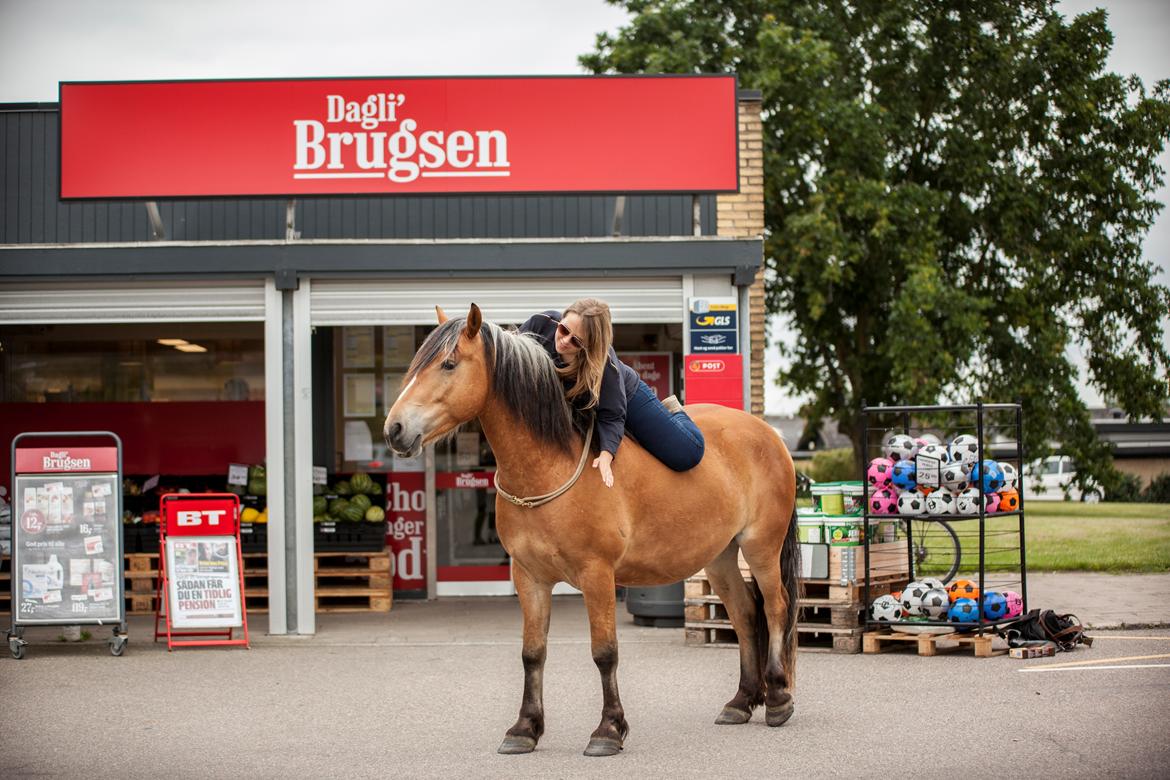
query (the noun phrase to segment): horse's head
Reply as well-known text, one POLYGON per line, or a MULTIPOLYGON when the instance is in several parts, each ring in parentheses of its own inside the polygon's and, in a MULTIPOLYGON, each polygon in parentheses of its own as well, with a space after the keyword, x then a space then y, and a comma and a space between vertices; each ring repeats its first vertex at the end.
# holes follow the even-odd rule
POLYGON ((440 327, 431 333, 413 359, 405 379, 405 386, 389 412, 384 424, 384 436, 389 447, 400 455, 415 456, 425 446, 480 414, 488 398, 491 379, 481 326, 483 322, 479 308, 473 302, 465 319, 451 320, 436 306, 440 327))

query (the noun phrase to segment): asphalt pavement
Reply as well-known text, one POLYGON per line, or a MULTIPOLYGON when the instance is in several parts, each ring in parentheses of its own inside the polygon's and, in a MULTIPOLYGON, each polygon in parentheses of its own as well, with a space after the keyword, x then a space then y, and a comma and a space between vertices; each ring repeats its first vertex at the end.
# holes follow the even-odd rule
MULTIPOLYGON (((399 601, 389 614, 321 614, 313 637, 266 636, 264 615, 252 616, 253 648, 167 649, 151 641, 151 620, 132 618, 129 647, 120 659, 108 654, 99 634, 84 643, 58 643, 59 628, 28 629, 29 646, 25 659, 0 658, 0 685, 6 717, 0 733, 0 777, 221 778, 355 777, 700 777, 918 777, 1058 774, 1063 777, 1164 777, 1170 757, 1170 629, 1096 630, 1094 647, 1043 659, 976 658, 968 648, 930 658, 900 650, 879 655, 799 654, 795 717, 779 730, 765 727, 761 711, 744 726, 715 726, 712 722, 737 685, 738 654, 731 648, 686 646, 680 630, 636 627, 619 603, 620 689, 631 731, 622 754, 608 759, 580 755, 600 715, 601 691, 590 653, 586 615, 579 597, 557 597, 554 606, 545 679, 546 732, 534 754, 505 757, 494 752, 519 707, 522 683, 519 604, 513 599, 450 599, 429 603, 399 601)), ((1094 616, 1099 612, 1071 601, 1043 605, 1094 616)))

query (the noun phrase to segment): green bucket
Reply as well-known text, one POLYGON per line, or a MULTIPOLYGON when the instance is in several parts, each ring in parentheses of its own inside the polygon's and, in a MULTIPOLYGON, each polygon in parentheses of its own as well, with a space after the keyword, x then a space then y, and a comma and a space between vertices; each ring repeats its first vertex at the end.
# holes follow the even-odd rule
POLYGON ((859 480, 854 482, 845 482, 841 483, 843 498, 843 514, 859 514, 863 511, 864 493, 864 486, 859 480))
POLYGON ((798 538, 801 543, 814 544, 824 543, 824 517, 819 513, 806 513, 802 514, 798 512, 797 521, 798 538))
POLYGON ((857 516, 841 515, 835 516, 826 516, 824 520, 825 536, 828 543, 833 546, 859 546, 862 542, 863 519, 857 516))
POLYGON ((812 486, 811 493, 815 508, 826 515, 839 515, 844 514, 844 498, 841 483, 823 483, 812 486))

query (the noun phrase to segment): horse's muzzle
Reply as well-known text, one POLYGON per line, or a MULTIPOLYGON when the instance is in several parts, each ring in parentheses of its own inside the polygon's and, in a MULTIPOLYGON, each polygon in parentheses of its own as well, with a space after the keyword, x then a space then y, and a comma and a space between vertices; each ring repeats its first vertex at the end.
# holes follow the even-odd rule
POLYGON ((402 424, 397 421, 384 428, 384 435, 387 446, 397 454, 401 456, 415 456, 421 448, 422 434, 417 434, 412 437, 408 437, 402 424))

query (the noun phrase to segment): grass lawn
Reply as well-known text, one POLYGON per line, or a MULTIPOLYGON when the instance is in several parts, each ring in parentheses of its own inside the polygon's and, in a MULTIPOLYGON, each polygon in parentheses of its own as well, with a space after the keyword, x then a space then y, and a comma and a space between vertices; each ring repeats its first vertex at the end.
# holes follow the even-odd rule
MULTIPOLYGON (((1170 504, 1040 502, 1026 503, 1027 570, 1034 572, 1067 571, 1133 572, 1170 572, 1170 504)), ((987 520, 985 552, 988 571, 1010 571, 1019 569, 1018 521, 1014 516, 987 520)), ((952 521, 952 527, 959 533, 963 558, 961 571, 973 571, 978 567, 978 521, 952 521)))

